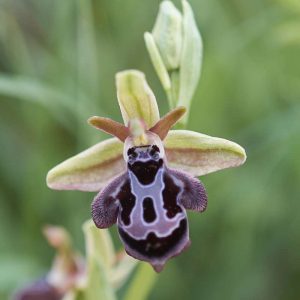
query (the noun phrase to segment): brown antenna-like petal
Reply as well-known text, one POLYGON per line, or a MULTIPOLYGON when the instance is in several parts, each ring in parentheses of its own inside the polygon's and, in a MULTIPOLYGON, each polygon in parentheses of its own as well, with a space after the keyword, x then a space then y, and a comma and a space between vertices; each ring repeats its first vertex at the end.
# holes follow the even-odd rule
POLYGON ((185 114, 186 110, 186 108, 182 106, 181 106, 174 109, 167 114, 158 121, 150 130, 152 132, 157 134, 161 139, 162 140, 164 140, 172 126, 174 126, 181 117, 185 114))
POLYGON ((125 139, 129 136, 129 131, 127 127, 120 123, 113 120, 109 118, 105 118, 96 116, 94 116, 88 119, 88 123, 94 127, 107 133, 116 137, 124 143, 125 139))

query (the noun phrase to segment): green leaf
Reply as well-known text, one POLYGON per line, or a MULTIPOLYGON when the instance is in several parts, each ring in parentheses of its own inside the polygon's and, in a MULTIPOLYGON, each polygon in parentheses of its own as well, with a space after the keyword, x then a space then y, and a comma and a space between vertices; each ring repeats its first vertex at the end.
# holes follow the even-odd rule
POLYGON ((183 130, 175 130, 170 131, 164 142, 168 164, 170 167, 187 172, 195 176, 199 176, 220 170, 232 167, 236 167, 244 163, 246 159, 246 154, 244 149, 239 145, 233 142, 220 138, 213 137, 203 134, 191 131, 183 130))
MULTIPOLYGON (((182 2, 183 10, 183 42, 181 59, 180 68, 180 76, 179 80, 180 84, 179 89, 179 97, 177 105, 180 106, 185 106, 189 110, 191 102, 197 86, 200 76, 202 61, 202 53, 203 49, 202 40, 195 21, 193 12, 191 7, 187 1, 183 0, 182 2)), ((188 112, 184 117, 181 122, 186 125, 188 118, 188 112)))
POLYGON ((117 91, 118 99, 121 111, 125 125, 128 126, 129 121, 133 119, 142 119, 145 123, 147 128, 153 127, 159 119, 159 112, 155 96, 150 88, 147 83, 145 76, 142 72, 134 70, 129 70, 117 73, 116 78, 117 91))
POLYGON ((13 9, 10 8, 9 5, 2 5, 0 8, 0 33, 1 47, 5 54, 6 60, 10 62, 13 71, 17 73, 21 73, 32 74, 34 69, 34 63, 30 54, 24 33, 24 29, 22 25, 18 22, 18 18, 13 9))
POLYGON ((51 106, 54 104, 66 108, 70 110, 75 110, 72 105, 73 104, 69 96, 43 83, 36 79, 27 77, 17 76, 8 76, 0 73, 0 95, 8 96, 27 101, 31 102, 35 102, 47 106, 51 106))
POLYGON ((123 143, 114 137, 97 144, 73 157, 72 157, 58 165, 49 171, 47 177, 47 184, 51 189, 66 190, 97 191, 101 190, 104 186, 116 176, 120 174, 126 170, 126 168, 122 153, 123 153, 123 143))
POLYGON ((53 87, 46 84, 37 79, 23 76, 8 76, 0 73, 0 95, 7 97, 11 97, 23 101, 30 103, 35 103, 42 106, 46 107, 48 111, 52 113, 53 117, 57 119, 62 125, 71 131, 74 130, 74 126, 71 122, 72 119, 70 117, 78 114, 78 113, 74 105, 74 101, 66 94, 58 90, 53 87))
POLYGON ((96 42, 96 34, 95 30, 93 6, 93 1, 89 0, 77 0, 78 14, 78 23, 77 45, 78 49, 77 53, 78 55, 77 59, 78 63, 77 65, 78 73, 78 83, 80 87, 88 97, 84 99, 81 94, 78 100, 83 104, 87 105, 86 101, 89 101, 89 105, 95 108, 95 104, 94 99, 98 99, 100 94, 99 87, 100 78, 99 53, 96 42))

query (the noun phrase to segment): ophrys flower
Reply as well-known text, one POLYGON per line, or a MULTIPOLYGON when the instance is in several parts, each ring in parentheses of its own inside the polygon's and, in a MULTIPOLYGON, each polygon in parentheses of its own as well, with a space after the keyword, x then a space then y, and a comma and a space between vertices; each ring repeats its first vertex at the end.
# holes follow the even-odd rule
POLYGON ((155 97, 148 85, 143 74, 137 71, 126 71, 117 74, 117 91, 119 104, 125 125, 119 123, 107 118, 93 117, 89 119, 89 123, 97 128, 115 136, 114 138, 104 141, 58 165, 48 173, 47 182, 49 187, 56 189, 76 189, 86 191, 100 191, 93 201, 92 208, 93 220, 98 228, 107 228, 117 222, 120 236, 128 254, 138 259, 149 262, 156 271, 160 271, 168 259, 181 253, 190 243, 189 238, 187 217, 185 209, 189 209, 201 212, 205 210, 207 203, 206 193, 202 183, 194 176, 199 176, 215 171, 240 165, 246 160, 245 150, 234 142, 186 130, 169 130, 183 115, 186 108, 178 107, 160 119, 155 97))

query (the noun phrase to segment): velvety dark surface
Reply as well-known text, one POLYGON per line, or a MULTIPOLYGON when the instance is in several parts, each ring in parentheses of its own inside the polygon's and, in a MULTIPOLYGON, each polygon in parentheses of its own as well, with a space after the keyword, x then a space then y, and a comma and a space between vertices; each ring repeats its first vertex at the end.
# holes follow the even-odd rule
POLYGON ((165 187, 162 193, 163 197, 164 205, 164 207, 167 211, 167 217, 171 219, 175 217, 177 213, 182 212, 182 209, 178 206, 176 202, 178 198, 178 194, 180 193, 180 189, 174 182, 172 178, 167 174, 169 173, 165 173, 163 178, 165 185, 165 187))
POLYGON ((149 197, 145 197, 143 201, 143 216, 144 220, 148 223, 154 222, 157 216, 154 208, 153 199, 149 197))
POLYGON ((164 256, 172 250, 180 241, 186 232, 187 228, 187 222, 184 218, 180 223, 179 227, 172 232, 169 236, 165 237, 157 237, 154 232, 149 233, 145 240, 136 240, 131 237, 123 230, 119 227, 119 232, 122 238, 131 248, 145 256, 150 258, 154 258, 158 257, 159 258, 164 256))

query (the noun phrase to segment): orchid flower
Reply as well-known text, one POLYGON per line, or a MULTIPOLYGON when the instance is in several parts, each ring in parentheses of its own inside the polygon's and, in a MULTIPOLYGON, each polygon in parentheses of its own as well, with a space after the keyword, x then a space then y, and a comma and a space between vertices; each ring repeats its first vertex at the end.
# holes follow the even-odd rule
POLYGON ((120 237, 129 255, 140 260, 149 262, 157 272, 161 271, 167 260, 179 254, 190 245, 189 232, 186 209, 202 212, 207 208, 207 195, 203 185, 197 177, 216 171, 232 167, 237 167, 245 162, 246 156, 244 149, 236 143, 226 140, 187 130, 171 130, 172 126, 183 116, 186 110, 184 107, 177 107, 160 119, 157 102, 153 93, 146 81, 144 74, 138 71, 132 70, 118 73, 116 78, 118 102, 122 113, 124 124, 102 117, 91 117, 87 123, 115 137, 101 142, 62 163, 50 170, 47 176, 47 183, 50 188, 61 190, 77 190, 98 192, 92 204, 92 215, 95 225, 99 228, 107 228, 117 223, 120 237))

